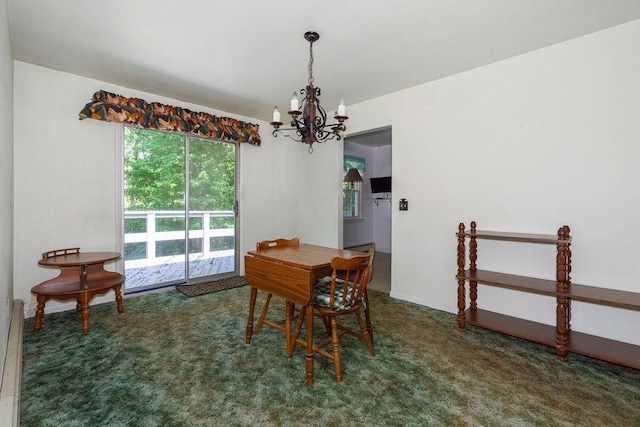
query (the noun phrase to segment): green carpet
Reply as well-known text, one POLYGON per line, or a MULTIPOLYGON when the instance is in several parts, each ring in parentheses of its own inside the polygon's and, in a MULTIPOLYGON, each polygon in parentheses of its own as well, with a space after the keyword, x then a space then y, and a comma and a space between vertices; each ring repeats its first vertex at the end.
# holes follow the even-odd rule
MULTIPOLYGON (((391 299, 383 293, 370 292, 376 353, 371 358, 364 343, 348 335, 342 339, 343 383, 336 384, 332 362, 316 355, 314 387, 305 386, 304 350, 298 346, 292 359, 286 358, 283 333, 266 326, 250 345, 245 344, 246 315, 250 288, 246 286, 190 299, 175 290, 125 299, 125 312, 118 316, 114 302, 92 307, 91 333, 82 334, 79 315, 72 311, 46 315, 40 333, 32 332, 33 318, 25 320, 21 411, 22 426, 283 426, 306 425, 331 426, 530 426, 640 426, 640 371, 570 354, 569 363, 558 362, 553 349, 473 327, 465 333, 458 332, 454 315, 391 299)), ((269 313, 276 317, 283 311, 284 302, 275 300, 269 313)), ((318 323, 317 334, 323 333, 323 327, 318 323)))

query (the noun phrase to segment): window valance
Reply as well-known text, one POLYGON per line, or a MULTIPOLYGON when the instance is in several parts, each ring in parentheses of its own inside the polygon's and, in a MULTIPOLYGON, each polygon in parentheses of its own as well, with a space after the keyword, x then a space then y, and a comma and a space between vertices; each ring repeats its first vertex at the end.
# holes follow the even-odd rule
POLYGON ((150 103, 138 98, 129 98, 101 90, 93 94, 93 100, 85 106, 79 114, 79 120, 89 118, 132 125, 143 128, 163 130, 189 134, 205 138, 212 138, 240 143, 246 142, 257 146, 261 144, 258 125, 231 118, 215 116, 207 113, 199 112, 194 112, 188 109, 154 102, 150 103))
POLYGON ((366 159, 363 157, 359 157, 345 154, 343 161, 343 169, 345 173, 352 168, 356 168, 362 176, 366 173, 366 159))

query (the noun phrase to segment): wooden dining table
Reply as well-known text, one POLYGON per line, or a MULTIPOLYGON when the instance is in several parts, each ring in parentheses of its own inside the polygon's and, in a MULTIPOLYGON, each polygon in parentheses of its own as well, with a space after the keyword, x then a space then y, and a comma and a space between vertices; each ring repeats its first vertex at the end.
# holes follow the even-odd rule
POLYGON ((293 310, 290 303, 297 304, 305 308, 306 332, 306 354, 305 358, 306 380, 308 386, 312 386, 314 369, 313 330, 314 319, 313 312, 313 287, 318 280, 332 274, 331 261, 334 256, 349 257, 362 254, 362 252, 338 249, 308 244, 302 244, 296 247, 276 247, 252 251, 248 252, 245 256, 245 275, 247 282, 251 287, 249 314, 246 330, 246 343, 250 344, 253 333, 254 310, 258 289, 287 300, 287 310, 285 322, 287 334, 286 339, 290 341, 291 323, 293 316, 293 310))

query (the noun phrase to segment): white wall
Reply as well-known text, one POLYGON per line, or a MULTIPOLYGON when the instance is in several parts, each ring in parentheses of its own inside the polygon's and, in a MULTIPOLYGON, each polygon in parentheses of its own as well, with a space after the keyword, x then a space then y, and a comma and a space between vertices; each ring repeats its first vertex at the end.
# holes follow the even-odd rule
POLYGON ((279 137, 276 142, 284 145, 286 150, 293 150, 302 154, 297 157, 297 164, 293 166, 297 173, 296 179, 297 183, 296 192, 289 194, 292 199, 287 202, 290 206, 292 202, 299 218, 298 234, 302 242, 332 247, 339 247, 342 236, 342 203, 341 199, 342 189, 342 168, 343 146, 342 142, 330 141, 320 144, 313 144, 314 151, 312 155, 307 152, 307 145, 300 143, 293 143, 288 139, 279 137))
POLYGON ((97 90, 101 89, 129 96, 186 107, 194 110, 229 116, 260 124, 261 147, 240 144, 240 213, 241 253, 254 248, 257 240, 275 237, 299 235, 304 242, 333 245, 337 242, 337 202, 328 200, 338 194, 331 188, 339 184, 339 164, 335 169, 323 167, 323 156, 341 156, 340 147, 331 147, 327 150, 316 149, 316 153, 309 155, 306 146, 281 137, 273 139, 269 124, 203 107, 20 62, 15 62, 15 257, 15 296, 27 301, 26 308, 33 299, 29 289, 37 283, 55 276, 56 272, 36 265, 42 252, 55 248, 80 246, 82 250, 122 250, 117 246, 116 225, 120 215, 116 208, 116 196, 119 192, 116 173, 117 125, 89 119, 78 121, 78 113, 97 90), (307 210, 313 210, 312 221, 307 216, 307 210))
MULTIPOLYGON (((393 131, 393 241, 392 296, 453 312, 456 308, 456 231, 459 222, 476 221, 480 229, 554 234, 564 223, 572 228, 573 282, 640 292, 640 282, 635 274, 640 236, 640 198, 638 192, 640 181, 640 84, 640 20, 350 107, 350 131, 358 132, 390 125, 393 131), (397 211, 397 201, 404 197, 410 202, 408 212, 397 211)), ((555 267, 555 249, 545 246, 479 242, 479 265, 483 268, 553 279, 555 267)), ((573 303, 573 329, 640 344, 639 312, 573 303)), ((478 302, 484 308, 554 325, 554 299, 517 292, 481 287, 478 302)))
POLYGON ((13 239, 13 87, 13 62, 11 54, 6 0, 0 0, 0 378, 3 377, 5 355, 7 350, 11 311, 8 306, 8 301, 13 302, 14 294, 12 285, 13 277, 13 253, 12 249, 13 239))

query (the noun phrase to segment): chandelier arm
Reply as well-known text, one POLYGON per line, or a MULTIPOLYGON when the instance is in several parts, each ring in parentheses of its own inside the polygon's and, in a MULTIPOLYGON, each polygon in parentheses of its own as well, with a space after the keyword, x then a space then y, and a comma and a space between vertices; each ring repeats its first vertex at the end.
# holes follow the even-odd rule
MULTIPOLYGON (((291 139, 297 142, 305 142, 301 139, 297 139, 289 134, 282 132, 283 130, 287 131, 288 130, 296 130, 293 128, 288 128, 284 129, 278 129, 274 130, 272 134, 273 134, 274 137, 277 137, 277 133, 279 133, 283 136, 291 139)), ((296 134, 298 134, 297 131, 296 134)))
POLYGON ((297 134, 302 138, 301 142, 304 138, 304 136, 306 127, 303 122, 300 119, 294 118, 291 123, 292 127, 286 130, 291 130, 296 131, 296 135, 297 134))
POLYGON ((319 143, 323 143, 334 139, 338 140, 342 139, 340 135, 332 132, 322 132, 322 134, 318 136, 316 142, 319 143))
POLYGON ((281 127, 277 129, 274 129, 274 132, 281 132, 282 134, 282 131, 291 131, 298 130, 294 127, 284 128, 281 127))
POLYGON ((319 114, 315 118, 315 127, 318 128, 323 128, 326 126, 327 116, 325 109, 318 103, 317 104, 317 110, 319 114))

